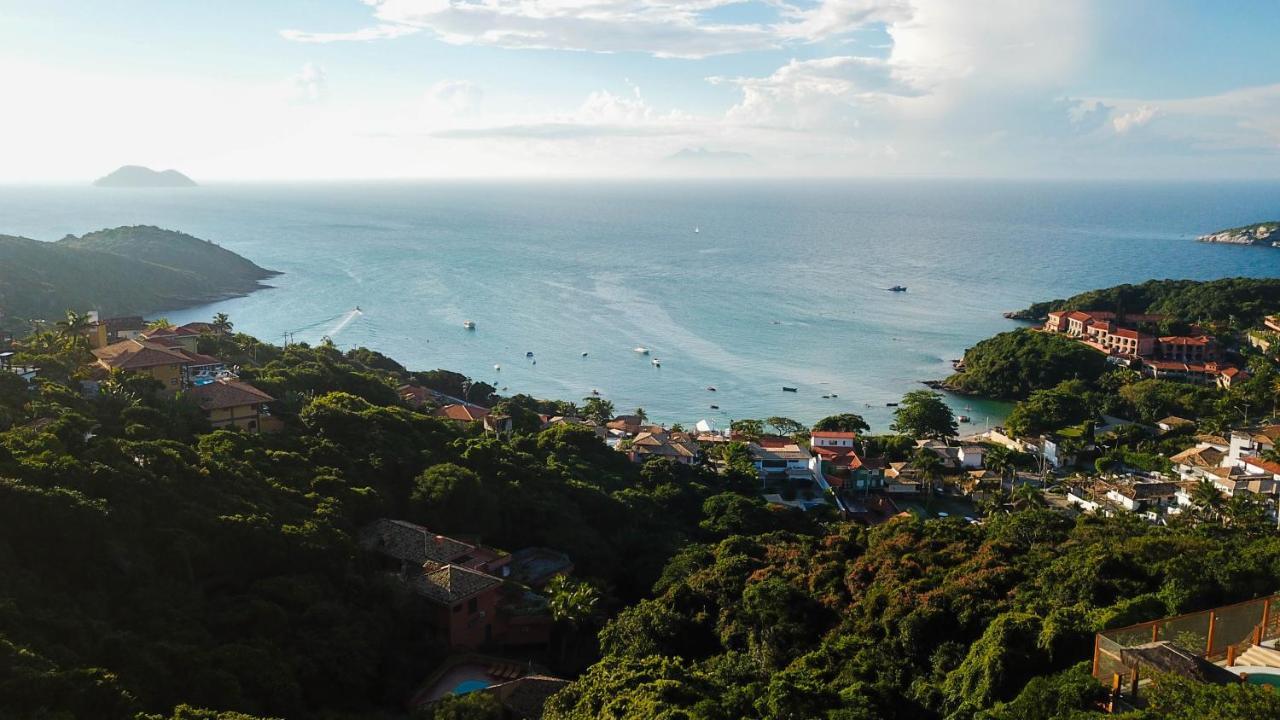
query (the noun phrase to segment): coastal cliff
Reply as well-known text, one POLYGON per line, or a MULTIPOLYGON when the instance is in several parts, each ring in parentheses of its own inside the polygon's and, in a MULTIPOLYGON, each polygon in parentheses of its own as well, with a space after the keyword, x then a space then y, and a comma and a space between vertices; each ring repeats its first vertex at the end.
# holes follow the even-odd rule
POLYGON ((1268 221, 1250 225, 1218 231, 1210 234, 1202 235, 1197 238, 1197 242, 1245 245, 1270 245, 1275 246, 1280 240, 1280 221, 1268 221))

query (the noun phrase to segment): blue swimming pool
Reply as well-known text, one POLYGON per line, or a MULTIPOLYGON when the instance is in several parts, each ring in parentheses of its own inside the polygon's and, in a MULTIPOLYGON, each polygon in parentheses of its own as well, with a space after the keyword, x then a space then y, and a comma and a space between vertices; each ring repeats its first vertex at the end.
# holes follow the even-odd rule
POLYGON ((481 680, 470 679, 460 682, 454 689, 452 694, 459 695, 466 694, 484 689, 488 687, 489 683, 481 680))

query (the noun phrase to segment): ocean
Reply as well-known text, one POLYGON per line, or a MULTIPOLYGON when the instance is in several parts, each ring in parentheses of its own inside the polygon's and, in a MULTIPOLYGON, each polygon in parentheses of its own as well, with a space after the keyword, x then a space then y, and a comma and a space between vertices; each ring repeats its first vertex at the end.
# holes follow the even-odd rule
MULTIPOLYGON (((450 368, 514 393, 578 401, 596 389, 622 412, 642 406, 652 420, 689 424, 703 418, 723 427, 732 419, 780 415, 808 423, 837 412, 862 413, 878 432, 889 429, 893 402, 925 380, 944 377, 965 348, 992 334, 1018 326, 1000 313, 1088 289, 1152 279, 1280 275, 1280 249, 1196 244, 1196 234, 1280 216, 1280 183, 1095 183, 922 180, 852 181, 721 181, 391 182, 287 184, 210 184, 194 189, 127 190, 64 186, 0 186, 0 232, 47 240, 123 224, 153 224, 207 238, 281 273, 271 289, 205 306, 156 312, 178 323, 228 313, 238 329, 273 342, 331 340, 344 349, 362 345, 382 351, 413 369, 450 368)), ((973 417, 972 430, 1001 420, 1008 405, 971 398, 950 398, 957 411, 973 417)))

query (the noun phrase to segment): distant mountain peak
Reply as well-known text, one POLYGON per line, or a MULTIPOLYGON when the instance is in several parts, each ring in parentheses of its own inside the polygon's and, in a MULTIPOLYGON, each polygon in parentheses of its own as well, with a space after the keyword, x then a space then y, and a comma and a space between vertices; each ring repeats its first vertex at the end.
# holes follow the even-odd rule
POLYGON ((156 171, 143 166, 131 165, 126 165, 95 181, 93 185, 101 187, 193 187, 197 185, 194 181, 179 171, 172 169, 161 171, 156 171))

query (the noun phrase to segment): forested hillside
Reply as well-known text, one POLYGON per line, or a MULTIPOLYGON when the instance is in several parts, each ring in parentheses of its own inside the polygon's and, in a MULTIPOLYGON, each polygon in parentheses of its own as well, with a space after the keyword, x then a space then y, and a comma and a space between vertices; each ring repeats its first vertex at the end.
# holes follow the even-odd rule
POLYGON ((1059 310, 1103 310, 1120 313, 1144 313, 1168 315, 1184 321, 1239 327, 1258 322, 1264 315, 1280 312, 1280 279, 1226 278, 1212 281, 1178 280, 1151 280, 1137 285, 1127 284, 1082 293, 1066 299, 1038 302, 1025 309, 1009 315, 1020 319, 1043 320, 1049 312, 1059 310))
POLYGON ((261 281, 277 274, 212 243, 181 233, 143 225, 104 230, 51 243, 11 236, 0 236, 0 316, 10 321, 59 318, 67 308, 96 309, 105 316, 138 313, 189 306, 249 292, 262 287, 261 281))
MULTIPOLYGON (((731 458, 725 473, 658 460, 635 466, 582 425, 538 426, 536 412, 564 412, 568 407, 519 396, 497 406, 517 421, 515 434, 503 438, 402 405, 393 387, 408 376, 395 362, 371 351, 294 345, 282 351, 243 335, 202 338, 201 347, 243 365, 245 378, 273 394, 284 430, 271 436, 210 429, 195 406, 140 377, 114 374, 92 400, 77 392, 84 346, 51 333, 26 340, 19 359, 48 369, 34 387, 0 372, 0 718, 214 718, 183 706, 301 719, 403 717, 405 699, 447 653, 423 634, 421 611, 397 601, 391 586, 355 546, 356 529, 378 517, 408 518, 444 533, 477 534, 496 548, 547 545, 571 554, 578 575, 604 597, 596 615, 565 633, 545 659, 559 675, 578 679, 547 704, 548 719, 766 720, 907 718, 1028 720, 1089 717, 1103 688, 1083 671, 1094 631, 1275 592, 1280 578, 1280 541, 1264 516, 1154 528, 1135 519, 1067 518, 1027 504, 973 526, 960 520, 896 519, 875 529, 763 505, 751 470, 731 458)), ((1171 681, 1161 684, 1153 711, 1132 718, 1280 717, 1279 696, 1255 687, 1221 688, 1171 681)), ((427 711, 427 718, 501 718, 482 694, 427 711)))

